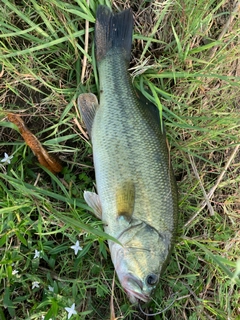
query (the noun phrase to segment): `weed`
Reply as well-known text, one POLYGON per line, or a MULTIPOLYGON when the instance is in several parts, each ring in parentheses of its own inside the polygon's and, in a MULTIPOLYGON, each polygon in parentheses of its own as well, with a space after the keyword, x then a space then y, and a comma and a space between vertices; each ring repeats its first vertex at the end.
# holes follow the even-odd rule
POLYGON ((73 319, 109 319, 111 294, 116 316, 120 319, 146 319, 137 309, 130 305, 116 278, 112 295, 114 272, 101 222, 90 214, 82 196, 84 190, 93 188, 94 176, 91 147, 76 107, 76 98, 80 92, 98 92, 98 81, 94 54, 93 35, 96 8, 99 3, 111 5, 114 10, 121 10, 130 4, 135 18, 134 41, 130 69, 135 87, 139 88, 145 96, 156 104, 165 122, 173 165, 180 193, 180 212, 178 238, 170 263, 150 304, 143 307, 146 312, 151 313, 164 308, 175 299, 171 308, 154 319, 239 319, 240 313, 239 281, 240 232, 240 184, 239 129, 240 125, 239 92, 240 87, 239 58, 239 46, 240 26, 237 18, 239 3, 230 1, 164 1, 89 1, 89 7, 85 1, 24 1, 2 0, 0 7, 1 34, 0 71, 0 128, 1 132, 0 155, 2 160, 5 152, 12 157, 10 163, 0 162, 0 269, 0 319, 66 319, 69 313, 73 319), (6 120, 6 111, 19 114, 48 151, 59 156, 65 165, 61 176, 57 176, 41 167, 12 124, 6 120), (87 58, 83 84, 81 80, 81 67, 84 54, 87 58), (89 50, 85 46, 86 19, 89 23, 89 50), (75 254, 73 247, 78 240, 82 249, 75 254))

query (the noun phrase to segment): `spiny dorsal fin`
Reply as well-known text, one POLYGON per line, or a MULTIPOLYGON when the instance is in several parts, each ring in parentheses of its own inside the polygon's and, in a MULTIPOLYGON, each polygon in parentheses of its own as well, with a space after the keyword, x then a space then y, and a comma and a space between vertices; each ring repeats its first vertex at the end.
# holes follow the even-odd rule
POLYGON ((127 181, 118 188, 117 189, 116 196, 117 210, 118 218, 122 217, 127 220, 130 221, 132 217, 134 209, 135 197, 135 187, 133 182, 131 181, 127 181))
POLYGON ((91 137, 92 126, 97 108, 98 108, 98 100, 96 96, 94 94, 90 93, 82 93, 84 94, 80 94, 78 98, 78 107, 83 120, 87 129, 89 136, 91 137))

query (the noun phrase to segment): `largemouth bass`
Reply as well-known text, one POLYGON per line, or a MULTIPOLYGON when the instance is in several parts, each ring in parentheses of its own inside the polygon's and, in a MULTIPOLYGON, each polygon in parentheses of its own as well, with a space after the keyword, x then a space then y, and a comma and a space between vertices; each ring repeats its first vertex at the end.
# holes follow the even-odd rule
POLYGON ((83 192, 85 200, 103 222, 105 232, 116 238, 120 244, 109 240, 109 247, 113 263, 119 279, 131 302, 135 303, 141 300, 147 302, 156 286, 164 269, 173 245, 177 219, 177 189, 169 157, 165 134, 161 129, 158 109, 134 89, 128 70, 131 52, 133 25, 133 19, 131 11, 127 10, 114 15, 107 6, 98 6, 95 33, 96 56, 100 83, 100 105, 93 94, 81 94, 78 99, 80 112, 92 141, 97 190, 98 194, 87 191, 83 192))

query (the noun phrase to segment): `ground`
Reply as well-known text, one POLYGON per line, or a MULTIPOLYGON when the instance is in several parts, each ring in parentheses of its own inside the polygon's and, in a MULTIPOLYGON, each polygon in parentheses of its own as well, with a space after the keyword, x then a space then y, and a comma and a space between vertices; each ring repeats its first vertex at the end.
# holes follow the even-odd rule
POLYGON ((132 55, 129 71, 132 75, 134 86, 141 89, 150 101, 156 104, 165 123, 172 162, 179 190, 179 221, 177 239, 168 267, 161 278, 160 284, 150 304, 142 306, 146 313, 156 312, 173 303, 169 309, 153 319, 240 319, 240 190, 240 155, 239 151, 240 131, 240 69, 239 44, 240 30, 238 1, 164 1, 89 1, 89 5, 82 1, 23 1, 3 0, 1 4, 0 65, 0 158, 4 159, 4 153, 13 156, 9 164, 0 162, 0 250, 1 254, 0 291, 0 319, 67 319, 67 311, 74 303, 78 315, 73 314, 71 319, 150 319, 130 304, 115 276, 101 222, 89 213, 83 199, 83 190, 92 190, 94 183, 94 174, 91 145, 84 125, 80 119, 76 103, 77 97, 82 92, 98 93, 98 80, 93 44, 96 7, 99 3, 111 5, 115 12, 131 6, 135 22, 132 55), (15 125, 8 121, 7 113, 14 113, 21 116, 27 126, 50 154, 62 162, 63 171, 56 175, 39 165, 37 158, 26 144, 15 125), (78 241, 82 249, 76 255, 71 247, 78 241), (34 282, 38 283, 36 287, 32 288, 34 282))

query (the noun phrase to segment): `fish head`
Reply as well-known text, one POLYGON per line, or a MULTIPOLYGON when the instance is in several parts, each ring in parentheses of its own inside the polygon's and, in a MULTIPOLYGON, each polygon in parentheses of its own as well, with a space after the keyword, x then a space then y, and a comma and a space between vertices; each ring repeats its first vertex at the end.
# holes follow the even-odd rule
POLYGON ((152 273, 152 270, 147 270, 143 273, 142 271, 138 273, 136 269, 134 269, 134 264, 129 263, 129 259, 123 259, 116 270, 118 277, 125 292, 126 292, 131 303, 136 304, 139 300, 144 302, 148 302, 150 300, 152 293, 156 287, 159 280, 159 275, 156 271, 152 273))
POLYGON ((148 302, 159 281, 160 275, 166 264, 167 258, 170 248, 169 241, 155 229, 144 223, 140 223, 140 224, 128 229, 123 232, 119 238, 122 245, 115 243, 110 247, 112 259, 117 274, 123 288, 127 294, 131 303, 135 304, 139 301, 148 302))

